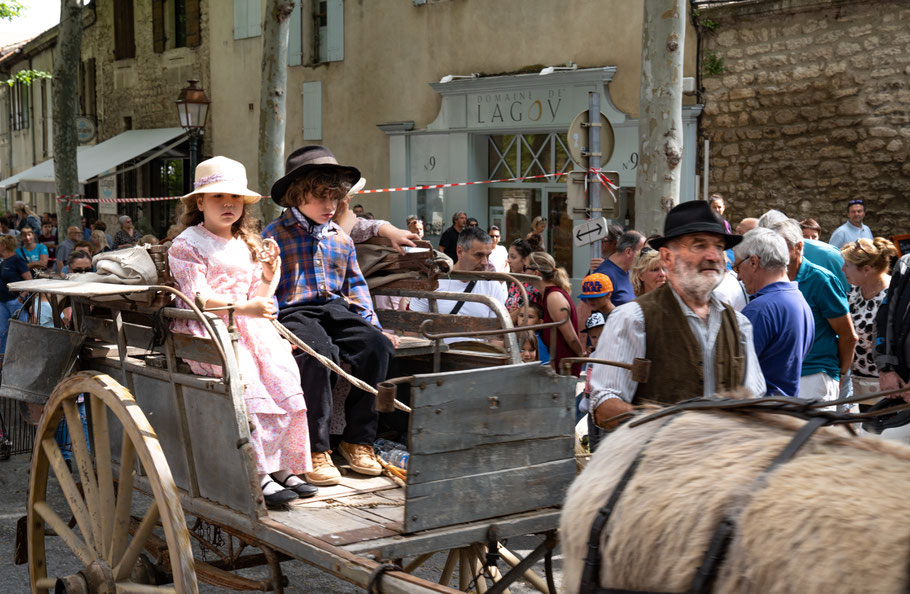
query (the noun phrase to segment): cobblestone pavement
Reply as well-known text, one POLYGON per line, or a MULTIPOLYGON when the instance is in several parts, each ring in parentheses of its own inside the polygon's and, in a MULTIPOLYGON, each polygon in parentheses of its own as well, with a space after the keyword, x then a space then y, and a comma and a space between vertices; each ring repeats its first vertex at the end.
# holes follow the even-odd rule
MULTIPOLYGON (((28 565, 13 565, 13 557, 17 519, 26 513, 26 501, 29 466, 29 455, 19 455, 0 463, 0 577, 0 592, 7 593, 29 592, 28 565)), ((281 565, 291 584, 284 590, 289 593, 357 593, 365 590, 314 568, 302 562, 292 561, 281 565)), ((78 562, 57 537, 47 540, 49 562, 64 571, 74 571, 79 569, 78 562)), ((436 582, 445 561, 445 555, 437 554, 415 574, 436 582)), ((523 557, 541 541, 539 537, 523 537, 509 540, 508 547, 523 557)), ((527 582, 519 581, 510 588, 514 594, 536 592, 527 582)), ((559 585, 561 577, 561 556, 554 555, 555 582, 559 585)), ((241 573, 252 578, 264 578, 266 573, 260 569, 251 569, 241 573)), ((200 592, 208 594, 228 591, 200 583, 200 592)), ((62 501, 50 501, 62 516, 64 506, 62 501)), ((543 562, 534 567, 539 575, 543 575, 543 562)), ((457 576, 453 581, 453 585, 457 585, 457 576)))

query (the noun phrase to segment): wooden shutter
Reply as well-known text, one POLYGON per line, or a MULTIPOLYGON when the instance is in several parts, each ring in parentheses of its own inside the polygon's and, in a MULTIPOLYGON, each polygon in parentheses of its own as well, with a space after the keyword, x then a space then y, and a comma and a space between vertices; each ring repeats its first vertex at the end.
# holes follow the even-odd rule
POLYGON ((303 140, 318 140, 322 138, 322 85, 321 81, 316 81, 312 82, 305 82, 302 87, 303 103, 303 140))
POLYGON ((300 0, 295 0, 294 4, 294 8, 289 21, 288 52, 288 66, 300 65, 302 62, 302 12, 300 0))
POLYGON ((262 4, 261 0, 233 0, 234 34, 234 39, 242 39, 261 35, 262 4))
POLYGON ((186 0, 186 47, 198 47, 201 43, 200 12, 200 0, 186 0))
POLYGON ((114 29, 115 45, 114 52, 116 60, 135 58, 133 0, 115 0, 114 5, 114 29))
POLYGON ((165 0, 152 0, 153 51, 156 53, 161 53, 165 51, 166 47, 165 18, 165 0))
POLYGON ((343 0, 327 0, 327 36, 326 61, 342 61, 344 56, 344 19, 343 0))

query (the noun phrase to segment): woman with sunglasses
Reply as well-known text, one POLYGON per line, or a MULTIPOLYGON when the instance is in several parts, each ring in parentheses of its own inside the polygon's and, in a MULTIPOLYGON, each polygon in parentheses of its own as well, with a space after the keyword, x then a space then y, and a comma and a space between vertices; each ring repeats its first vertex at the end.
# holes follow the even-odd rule
POLYGON ((641 251, 633 263, 629 275, 636 297, 643 295, 653 290, 666 283, 667 277, 666 272, 661 262, 659 251, 646 246, 641 251))
POLYGON ((82 250, 75 250, 70 254, 68 263, 63 269, 63 274, 74 274, 90 272, 94 271, 92 264, 92 257, 89 252, 82 250))
POLYGON ((891 241, 882 237, 878 237, 873 240, 863 238, 844 246, 841 251, 844 260, 843 271, 852 286, 848 294, 848 300, 852 321, 858 337, 851 369, 854 395, 870 394, 879 390, 879 374, 874 362, 875 334, 874 320, 886 295, 891 279, 888 270, 891 257, 897 255, 897 250, 891 241))

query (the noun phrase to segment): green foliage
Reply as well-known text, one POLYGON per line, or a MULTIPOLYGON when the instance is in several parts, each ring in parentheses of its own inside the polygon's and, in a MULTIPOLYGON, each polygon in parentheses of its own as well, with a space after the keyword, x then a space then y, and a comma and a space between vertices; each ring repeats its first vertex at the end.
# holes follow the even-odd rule
POLYGON ((43 71, 28 69, 30 70, 24 70, 18 71, 12 75, 13 76, 4 82, 11 87, 17 83, 26 85, 30 85, 37 79, 42 78, 49 79, 53 77, 50 73, 43 71))
POLYGON ((6 1, 0 2, 0 19, 12 20, 14 18, 21 16, 21 12, 24 6, 17 0, 8 0, 6 1))
POLYGON ((703 18, 701 16, 701 12, 697 9, 692 9, 692 15, 694 19, 695 25, 698 29, 704 31, 715 32, 719 26, 719 23, 707 17, 703 18))
POLYGON ((706 75, 720 75, 727 71, 725 64, 724 58, 713 51, 711 51, 706 53, 703 63, 703 70, 706 75))

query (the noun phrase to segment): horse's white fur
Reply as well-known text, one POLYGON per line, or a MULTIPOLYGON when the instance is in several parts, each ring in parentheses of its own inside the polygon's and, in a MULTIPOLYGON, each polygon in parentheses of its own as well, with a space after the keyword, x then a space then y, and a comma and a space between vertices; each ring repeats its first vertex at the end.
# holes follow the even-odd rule
POLYGON ((791 461, 775 469, 761 489, 750 491, 754 480, 789 442, 802 421, 773 415, 690 412, 677 415, 664 426, 661 419, 633 428, 624 425, 606 439, 568 491, 560 526, 564 559, 563 591, 577 592, 592 520, 647 439, 656 432, 636 473, 618 503, 601 540, 601 586, 641 590, 686 592, 714 531, 725 512, 732 509, 736 522, 735 535, 713 591, 718 592, 791 593, 874 592, 906 592, 910 565, 910 447, 873 438, 852 438, 841 428, 819 430, 791 461))

